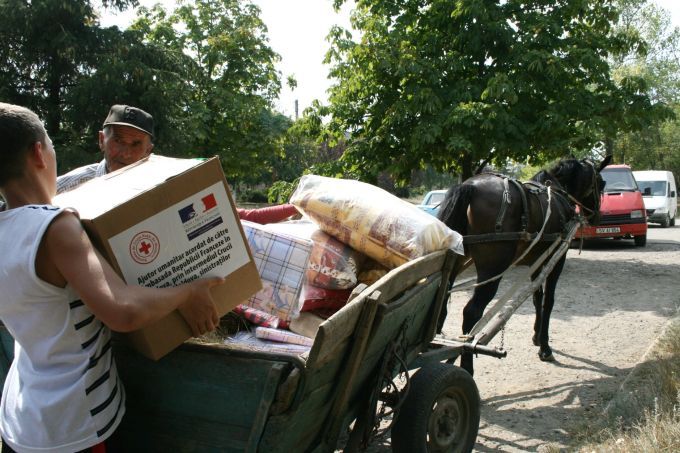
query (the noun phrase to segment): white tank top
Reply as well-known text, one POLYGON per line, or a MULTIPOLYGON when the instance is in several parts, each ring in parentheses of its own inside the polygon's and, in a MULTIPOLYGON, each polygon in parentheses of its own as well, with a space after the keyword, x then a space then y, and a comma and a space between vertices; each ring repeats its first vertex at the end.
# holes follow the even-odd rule
POLYGON ((0 318, 15 340, 14 359, 5 381, 0 408, 0 430, 4 439, 15 451, 72 452, 85 449, 103 441, 112 434, 120 422, 124 413, 124 391, 116 370, 111 349, 111 335, 109 329, 95 318, 70 287, 60 288, 41 280, 36 274, 35 263, 38 248, 48 226, 63 209, 44 205, 29 205, 0 213, 0 318))

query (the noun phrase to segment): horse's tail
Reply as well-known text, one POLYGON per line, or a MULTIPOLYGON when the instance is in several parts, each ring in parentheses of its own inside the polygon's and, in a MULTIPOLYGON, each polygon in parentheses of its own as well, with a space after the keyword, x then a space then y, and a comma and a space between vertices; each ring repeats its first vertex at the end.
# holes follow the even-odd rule
POLYGON ((467 210, 474 193, 474 186, 470 184, 462 184, 449 189, 440 207, 438 218, 452 229, 462 235, 466 235, 468 223, 467 210))

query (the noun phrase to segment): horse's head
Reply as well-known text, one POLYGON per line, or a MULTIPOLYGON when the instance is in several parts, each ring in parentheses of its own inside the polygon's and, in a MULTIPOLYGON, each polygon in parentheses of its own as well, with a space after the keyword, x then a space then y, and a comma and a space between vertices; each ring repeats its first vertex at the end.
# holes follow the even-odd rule
POLYGON ((609 165, 612 156, 610 155, 604 158, 600 164, 596 164, 589 159, 569 159, 561 161, 557 166, 553 168, 550 172, 560 183, 578 205, 581 212, 591 225, 595 225, 599 224, 600 218, 600 208, 601 196, 605 183, 600 174, 601 170, 609 165))

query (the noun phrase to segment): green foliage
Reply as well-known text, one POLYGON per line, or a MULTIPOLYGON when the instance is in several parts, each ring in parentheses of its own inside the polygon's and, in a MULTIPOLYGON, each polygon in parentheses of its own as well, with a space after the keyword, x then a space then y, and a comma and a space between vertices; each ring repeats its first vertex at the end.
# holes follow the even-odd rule
MULTIPOLYGON (((259 9, 249 3, 235 0, 182 1, 177 11, 167 12, 160 6, 140 10, 137 21, 127 30, 99 27, 93 1, 83 0, 3 0, 0 4, 0 99, 33 108, 44 120, 57 148, 60 173, 101 158, 97 145, 97 132, 111 104, 120 103, 135 105, 153 113, 156 127, 155 152, 166 155, 199 157, 220 156, 229 180, 251 184, 276 180, 276 167, 284 156, 289 118, 272 111, 272 100, 279 94, 280 80, 274 66, 279 57, 267 45, 266 28, 259 17, 259 9)), ((106 7, 120 9, 138 5, 138 0, 108 0, 103 2, 106 7)))
POLYGON ((291 182, 283 181, 277 181, 272 184, 268 191, 268 197, 267 201, 272 204, 279 204, 284 203, 290 200, 292 194, 295 190, 299 182, 299 178, 298 178, 291 182))
POLYGON ((639 128, 657 113, 644 89, 644 81, 631 76, 617 84, 610 76, 607 54, 623 53, 639 43, 628 35, 615 33, 611 26, 617 17, 611 0, 512 0, 502 1, 456 0, 358 0, 351 24, 361 33, 356 42, 347 31, 335 27, 329 35, 332 45, 326 60, 333 64, 331 75, 339 81, 330 90, 327 130, 337 138, 349 132, 348 151, 343 158, 350 169, 368 179, 386 170, 400 181, 407 181, 412 171, 429 165, 441 172, 462 172, 464 179, 486 164, 503 165, 506 160, 541 162, 591 147, 616 130, 639 128))
POLYGON ((266 28, 259 17, 259 8, 237 0, 211 0, 199 2, 181 2, 177 10, 169 14, 157 5, 154 9, 143 11, 143 15, 132 27, 142 33, 148 43, 164 48, 186 60, 187 86, 182 112, 189 118, 183 132, 189 135, 191 154, 204 157, 220 155, 228 178, 249 180, 261 178, 263 173, 271 172, 273 158, 283 153, 280 137, 287 127, 285 117, 271 113, 272 101, 280 91, 280 80, 274 66, 279 57, 267 46, 266 28))
POLYGON ((645 80, 648 94, 657 102, 673 106, 674 119, 670 114, 666 121, 647 124, 634 133, 619 133, 612 140, 612 150, 617 162, 630 164, 636 170, 652 169, 659 170, 671 170, 678 178, 680 174, 680 154, 677 147, 680 141, 680 65, 676 54, 680 49, 680 29, 671 25, 668 14, 656 5, 645 0, 618 0, 621 13, 618 28, 632 36, 638 37, 644 44, 640 51, 617 56, 614 62, 614 77, 622 80, 633 75, 645 80))
POLYGON ((240 197, 240 201, 244 202, 253 203, 265 203, 268 201, 268 197, 265 191, 257 189, 248 189, 242 193, 240 197))

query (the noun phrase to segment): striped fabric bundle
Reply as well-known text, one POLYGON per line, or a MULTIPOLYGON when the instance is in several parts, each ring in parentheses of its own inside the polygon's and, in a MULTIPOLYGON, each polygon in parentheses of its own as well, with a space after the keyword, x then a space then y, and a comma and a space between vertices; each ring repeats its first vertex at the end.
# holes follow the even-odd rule
POLYGON ((278 232, 305 239, 313 240, 313 246, 306 275, 307 283, 315 286, 334 290, 351 289, 357 284, 357 275, 365 256, 323 231, 314 223, 308 220, 297 221, 268 224, 264 228, 274 232, 278 232))
POLYGON ((255 336, 260 339, 279 342, 282 343, 294 344, 306 346, 312 346, 314 340, 310 338, 285 330, 263 327, 257 327, 255 330, 255 336))

